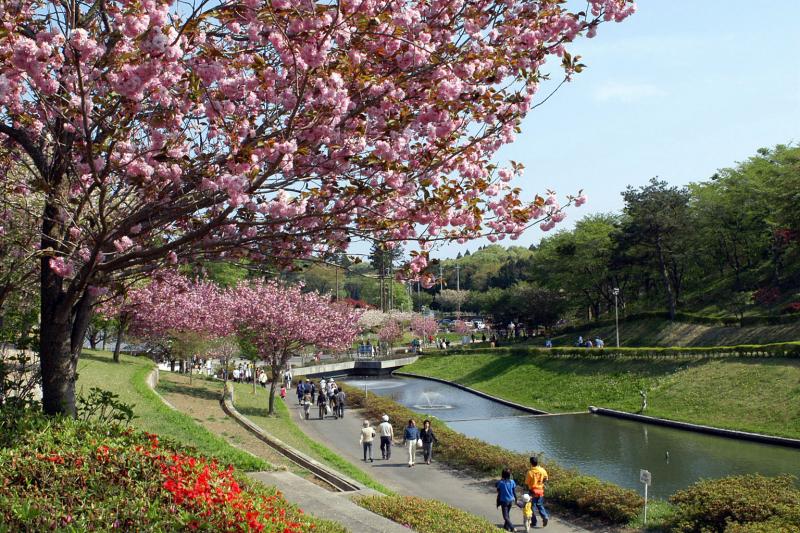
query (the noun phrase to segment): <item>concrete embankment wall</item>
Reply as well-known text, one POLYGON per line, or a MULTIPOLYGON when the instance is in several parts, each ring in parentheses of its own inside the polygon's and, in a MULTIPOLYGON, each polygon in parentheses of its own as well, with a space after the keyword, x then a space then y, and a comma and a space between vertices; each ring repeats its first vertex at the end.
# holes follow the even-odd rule
POLYGON ((800 448, 800 440, 783 437, 726 429, 665 419, 599 407, 590 406, 589 411, 596 414, 646 423, 690 431, 698 432, 743 440, 755 441, 755 442, 800 448))

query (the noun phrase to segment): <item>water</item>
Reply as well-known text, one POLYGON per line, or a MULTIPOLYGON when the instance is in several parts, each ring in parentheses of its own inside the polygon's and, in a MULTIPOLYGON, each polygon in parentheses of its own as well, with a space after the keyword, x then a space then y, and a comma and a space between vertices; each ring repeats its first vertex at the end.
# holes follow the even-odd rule
POLYGON ((784 473, 800 476, 800 450, 785 447, 742 441, 590 414, 547 416, 532 416, 527 412, 503 405, 448 385, 414 378, 389 378, 376 380, 349 380, 348 383, 363 389, 365 383, 371 392, 389 397, 427 417, 438 417, 456 431, 517 452, 543 452, 545 458, 587 474, 642 492, 642 486, 639 482, 639 469, 647 469, 652 473, 653 483, 648 491, 650 495, 664 498, 702 478, 714 478, 756 472, 769 476, 784 473))

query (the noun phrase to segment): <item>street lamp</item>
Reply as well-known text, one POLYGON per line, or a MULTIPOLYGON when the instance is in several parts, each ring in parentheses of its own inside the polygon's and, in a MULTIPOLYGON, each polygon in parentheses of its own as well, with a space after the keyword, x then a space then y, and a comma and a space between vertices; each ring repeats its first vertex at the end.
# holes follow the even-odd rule
POLYGON ((618 308, 618 297, 620 289, 616 287, 612 291, 614 296, 615 306, 615 314, 616 336, 616 347, 618 348, 620 347, 619 332, 618 308))

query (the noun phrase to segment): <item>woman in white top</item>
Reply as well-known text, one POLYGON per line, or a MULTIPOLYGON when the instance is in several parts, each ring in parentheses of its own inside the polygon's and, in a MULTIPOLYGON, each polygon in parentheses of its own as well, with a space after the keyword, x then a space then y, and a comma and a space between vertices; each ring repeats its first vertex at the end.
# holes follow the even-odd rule
POLYGON ((360 443, 362 444, 363 452, 363 461, 367 461, 368 457, 370 462, 373 462, 372 453, 372 444, 376 434, 374 428, 370 426, 370 422, 368 420, 364 420, 362 430, 361 428, 360 443))

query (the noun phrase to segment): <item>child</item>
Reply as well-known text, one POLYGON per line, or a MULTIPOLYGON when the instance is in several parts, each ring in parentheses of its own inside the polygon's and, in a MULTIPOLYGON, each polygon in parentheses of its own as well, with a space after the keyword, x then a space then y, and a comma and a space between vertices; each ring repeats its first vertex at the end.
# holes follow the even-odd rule
POLYGON ((282 400, 285 400, 286 396, 286 386, 284 383, 281 387, 280 392, 280 396, 282 400))
POLYGON ((517 504, 522 509, 523 515, 524 525, 526 533, 528 533, 530 530, 533 512, 531 501, 531 498, 529 494, 523 494, 522 501, 517 504))

